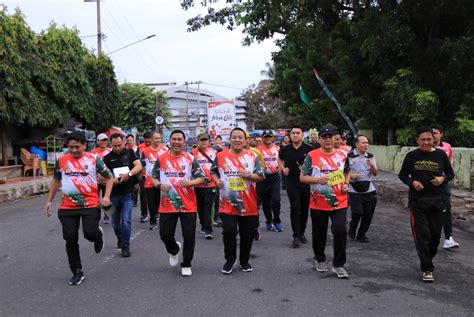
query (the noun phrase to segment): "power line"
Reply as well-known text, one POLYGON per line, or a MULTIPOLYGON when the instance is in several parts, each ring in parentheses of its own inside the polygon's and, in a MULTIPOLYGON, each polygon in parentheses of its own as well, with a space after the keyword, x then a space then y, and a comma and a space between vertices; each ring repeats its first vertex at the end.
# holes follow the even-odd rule
POLYGON ((245 88, 243 88, 231 86, 216 84, 209 83, 205 82, 202 82, 202 84, 206 84, 207 85, 220 87, 233 89, 240 90, 245 90, 245 88))

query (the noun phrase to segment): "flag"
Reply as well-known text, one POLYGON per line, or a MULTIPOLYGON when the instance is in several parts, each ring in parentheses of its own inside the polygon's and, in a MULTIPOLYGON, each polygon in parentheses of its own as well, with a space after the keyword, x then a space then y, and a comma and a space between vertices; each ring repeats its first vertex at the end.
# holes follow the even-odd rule
POLYGON ((309 105, 311 101, 307 95, 305 93, 300 83, 299 88, 300 98, 303 103, 307 106, 309 106, 309 105))
POLYGON ((341 116, 345 121, 351 130, 354 137, 358 135, 354 125, 353 124, 351 120, 343 110, 342 107, 334 95, 329 89, 320 76, 316 69, 313 66, 313 71, 316 78, 319 84, 325 92, 326 94, 329 98, 331 100, 336 104, 338 111, 341 116))

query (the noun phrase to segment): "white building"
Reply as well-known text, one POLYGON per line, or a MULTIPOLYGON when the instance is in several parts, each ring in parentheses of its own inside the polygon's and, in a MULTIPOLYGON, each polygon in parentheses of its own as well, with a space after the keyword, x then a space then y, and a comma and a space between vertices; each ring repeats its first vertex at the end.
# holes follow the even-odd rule
MULTIPOLYGON (((207 125, 207 103, 213 101, 223 101, 229 99, 208 90, 189 85, 177 86, 176 83, 157 83, 155 84, 145 84, 149 87, 156 91, 163 91, 166 95, 168 99, 168 106, 172 114, 171 123, 174 129, 180 129, 184 131, 188 137, 193 138, 197 136, 200 132, 208 130, 207 125)), ((246 129, 246 102, 235 99, 236 126, 246 129)), ((164 127, 163 132, 166 139, 170 132, 164 127)))

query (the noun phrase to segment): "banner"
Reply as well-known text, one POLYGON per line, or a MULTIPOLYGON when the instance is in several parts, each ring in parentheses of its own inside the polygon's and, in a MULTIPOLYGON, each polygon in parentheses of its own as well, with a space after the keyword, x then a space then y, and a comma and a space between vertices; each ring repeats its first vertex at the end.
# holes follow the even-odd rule
POLYGON ((235 104, 233 100, 229 100, 225 101, 208 102, 207 108, 208 128, 209 134, 213 140, 218 134, 224 138, 222 139, 228 138, 232 129, 236 127, 235 104))

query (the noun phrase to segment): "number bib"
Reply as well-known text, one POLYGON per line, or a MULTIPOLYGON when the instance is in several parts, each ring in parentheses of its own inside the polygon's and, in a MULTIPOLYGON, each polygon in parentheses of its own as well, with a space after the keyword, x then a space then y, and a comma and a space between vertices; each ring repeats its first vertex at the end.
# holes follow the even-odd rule
POLYGON ((345 178, 343 172, 339 170, 333 172, 330 172, 328 175, 327 173, 328 178, 327 183, 329 186, 335 186, 345 182, 345 178))
POLYGON ((246 187, 246 183, 245 179, 239 177, 239 178, 232 177, 234 178, 229 178, 228 182, 228 186, 229 190, 234 191, 244 191, 246 187))

